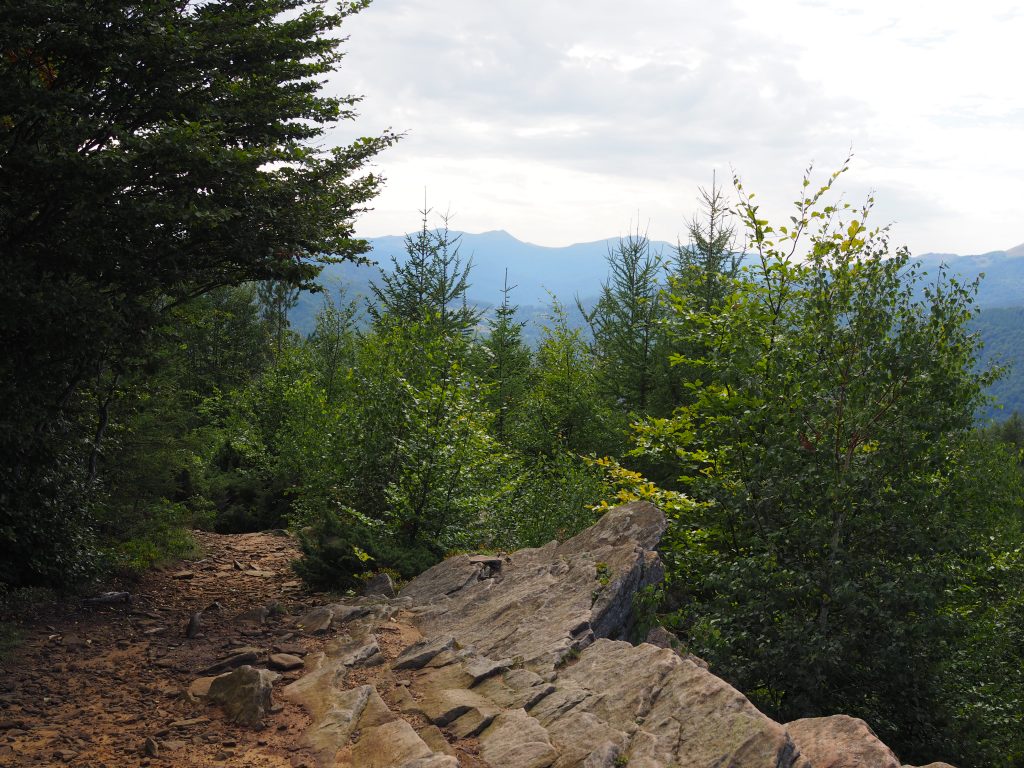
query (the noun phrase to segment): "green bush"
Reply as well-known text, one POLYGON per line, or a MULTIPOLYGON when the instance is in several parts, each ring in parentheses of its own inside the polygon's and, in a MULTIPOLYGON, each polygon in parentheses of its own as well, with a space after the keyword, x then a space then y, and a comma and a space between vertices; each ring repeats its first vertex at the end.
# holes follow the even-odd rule
MULTIPOLYGON (((183 504, 161 499, 137 511, 117 534, 109 533, 105 536, 106 545, 102 552, 102 561, 105 571, 114 571, 126 575, 135 575, 155 566, 179 559, 193 559, 199 556, 200 550, 189 529, 210 520, 207 513, 194 511, 183 504)), ((113 521, 106 521, 107 528, 113 528, 113 521)))
POLYGON ((299 542, 303 557, 293 563, 294 570, 307 583, 316 588, 335 591, 359 588, 361 577, 372 571, 391 570, 405 579, 414 577, 440 560, 441 553, 420 542, 410 546, 397 541, 380 526, 375 526, 352 512, 348 511, 341 514, 324 512, 314 524, 299 531, 299 542))
POLYGON ((481 545, 495 549, 502 550, 541 546, 552 540, 569 538, 595 522, 599 514, 591 508, 608 494, 608 487, 599 468, 568 452, 557 450, 550 457, 540 456, 517 463, 509 468, 506 486, 483 516, 481 531, 481 545))
POLYGON ((315 588, 338 591, 354 588, 359 584, 359 576, 372 568, 372 557, 366 550, 369 544, 369 530, 366 524, 352 517, 343 518, 334 514, 325 514, 314 524, 299 531, 299 542, 303 557, 293 562, 293 568, 302 579, 315 588))

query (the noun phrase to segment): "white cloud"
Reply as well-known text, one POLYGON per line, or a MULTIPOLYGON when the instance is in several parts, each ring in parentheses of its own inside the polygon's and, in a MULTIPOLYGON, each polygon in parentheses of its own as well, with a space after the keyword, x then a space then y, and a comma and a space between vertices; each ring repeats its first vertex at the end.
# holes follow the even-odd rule
POLYGON ((349 23, 348 55, 330 87, 365 95, 358 123, 344 126, 337 139, 390 126, 409 135, 379 160, 390 185, 359 226, 366 236, 414 229, 425 186, 434 205, 458 212, 455 226, 473 231, 503 228, 524 239, 551 245, 602 238, 625 230, 639 217, 657 238, 673 239, 692 209, 697 184, 708 184, 713 168, 726 180, 734 167, 774 214, 782 214, 808 161, 816 160, 823 173, 837 167, 852 144, 858 158, 842 183, 852 200, 876 188, 880 221, 896 220, 895 240, 923 250, 976 252, 1014 245, 1024 238, 1024 204, 1017 191, 1024 167, 1018 145, 1024 124, 1024 90, 1019 87, 1014 51, 1024 32, 1024 18, 1009 1, 975 5, 864 0, 851 9, 829 0, 707 3, 692 0, 570 3, 563 0, 478 3, 461 0, 379 0, 349 23))

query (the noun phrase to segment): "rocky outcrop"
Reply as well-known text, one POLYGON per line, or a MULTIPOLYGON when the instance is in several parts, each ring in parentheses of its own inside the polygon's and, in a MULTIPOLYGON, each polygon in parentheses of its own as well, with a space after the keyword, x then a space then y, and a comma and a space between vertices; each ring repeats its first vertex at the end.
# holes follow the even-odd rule
POLYGON ((530 711, 549 730, 567 765, 579 765, 594 755, 593 745, 611 744, 628 757, 630 766, 702 766, 720 764, 742 766, 783 766, 791 764, 797 754, 784 729, 760 713, 737 691, 702 668, 671 651, 646 644, 635 646, 625 642, 601 639, 583 652, 578 662, 558 674, 555 691, 530 711))
POLYGON ((763 715, 740 693, 712 674, 701 660, 678 653, 666 637, 659 644, 626 642, 635 623, 632 606, 636 591, 662 579, 662 565, 654 550, 666 526, 664 515, 649 503, 633 503, 608 511, 594 526, 569 540, 502 556, 457 556, 437 565, 407 585, 396 598, 366 596, 318 608, 295 622, 305 633, 332 635, 323 652, 305 658, 305 675, 284 689, 283 697, 304 707, 313 721, 303 738, 322 766, 394 766, 398 768, 446 768, 483 762, 494 768, 653 768, 719 765, 741 768, 899 768, 899 763, 863 722, 848 718, 817 718, 782 726, 763 715))
POLYGON ((842 715, 802 719, 789 723, 786 727, 795 743, 814 768, 900 768, 900 763, 893 752, 878 739, 867 723, 860 719, 842 715))
POLYGON ((469 556, 453 557, 431 568, 399 593, 417 607, 416 624, 425 635, 447 635, 491 658, 517 657, 526 668, 548 672, 566 658, 601 637, 625 638, 632 624, 632 598, 639 588, 661 581, 664 569, 654 549, 665 530, 665 516, 651 504, 635 503, 608 512, 597 524, 564 543, 552 542, 542 548, 521 550, 501 559, 499 567, 469 556))

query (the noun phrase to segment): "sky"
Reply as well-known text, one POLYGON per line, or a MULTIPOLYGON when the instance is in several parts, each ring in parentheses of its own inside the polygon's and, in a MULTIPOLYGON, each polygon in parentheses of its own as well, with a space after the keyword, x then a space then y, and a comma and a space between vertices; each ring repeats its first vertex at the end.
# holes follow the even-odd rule
POLYGON ((375 163, 388 182, 380 196, 358 222, 357 235, 368 237, 415 231, 423 205, 450 214, 452 229, 474 232, 502 229, 525 241, 553 247, 623 235, 639 226, 654 239, 676 242, 698 207, 698 188, 739 176, 772 222, 788 219, 806 167, 821 182, 853 152, 850 169, 837 184, 845 200, 858 205, 873 193, 875 225, 892 224, 891 240, 915 252, 982 253, 1024 243, 1024 67, 1019 52, 1024 36, 1024 7, 1018 1, 816 0, 615 0, 375 0, 369 8, 346 20, 346 58, 327 84, 328 93, 362 95, 356 121, 343 123, 327 137, 335 144, 390 128, 406 136, 375 163))

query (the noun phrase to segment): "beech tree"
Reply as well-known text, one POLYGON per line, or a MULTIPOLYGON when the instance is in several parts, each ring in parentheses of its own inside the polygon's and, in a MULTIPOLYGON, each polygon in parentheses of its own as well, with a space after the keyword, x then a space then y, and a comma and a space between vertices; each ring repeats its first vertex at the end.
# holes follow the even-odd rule
POLYGON ((353 117, 357 97, 327 97, 320 92, 323 76, 337 68, 341 58, 339 31, 346 17, 368 6, 368 0, 341 3, 333 13, 316 0, 151 0, 91 2, 21 0, 3 3, 0 48, 0 251, 5 280, 0 291, 0 333, 6 353, 0 367, 0 451, 6 458, 0 477, 0 580, 9 582, 69 580, 88 559, 88 497, 96 488, 103 441, 122 378, 145 361, 167 311, 217 288, 262 279, 309 286, 324 260, 360 258, 367 245, 353 237, 353 219, 377 191, 381 178, 367 171, 367 163, 396 138, 389 133, 328 150, 314 145, 328 127, 353 117))
POLYGON ((988 531, 988 518, 1002 501, 974 472, 973 422, 989 374, 976 370, 977 340, 967 331, 975 289, 940 274, 929 282, 910 261, 905 250, 890 251, 886 230, 868 229, 869 204, 859 211, 826 201, 834 176, 819 191, 802 194, 792 221, 774 228, 737 183, 738 213, 748 235, 752 262, 708 312, 697 296, 677 295, 673 311, 687 319, 677 327, 699 341, 702 356, 684 361, 696 371, 692 400, 665 419, 650 419, 639 431, 639 451, 676 463, 680 486, 701 504, 667 547, 679 623, 691 646, 780 721, 840 711, 863 717, 906 757, 956 738, 944 730, 941 671, 958 637, 955 619, 945 609, 947 591, 988 531))

